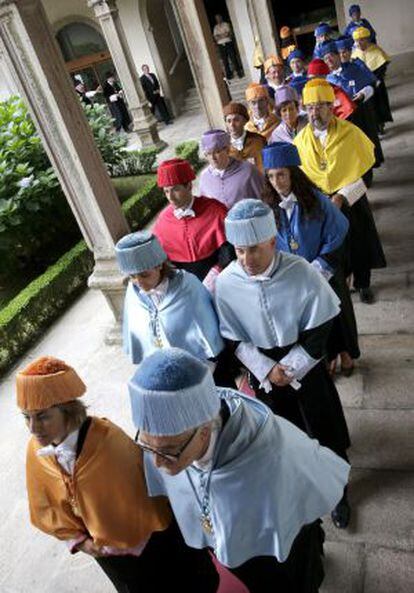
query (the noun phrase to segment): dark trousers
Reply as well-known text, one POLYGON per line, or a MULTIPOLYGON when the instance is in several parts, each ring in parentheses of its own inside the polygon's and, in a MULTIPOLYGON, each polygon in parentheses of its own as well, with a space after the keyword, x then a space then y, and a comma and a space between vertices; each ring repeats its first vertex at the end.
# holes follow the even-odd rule
POLYGON ((170 115, 164 98, 159 95, 155 95, 153 102, 151 106, 151 109, 156 118, 160 121, 164 121, 165 123, 169 123, 172 119, 170 115))
POLYGON ((233 70, 235 69, 239 77, 243 76, 242 75, 242 71, 235 48, 233 42, 223 44, 219 44, 220 55, 224 65, 226 78, 229 79, 233 78, 233 70))
POLYGON ((154 533, 140 556, 112 556, 96 558, 97 562, 111 581, 118 593, 164 593, 168 591, 178 591, 182 593, 216 593, 219 583, 219 576, 211 557, 207 549, 198 550, 188 547, 185 543, 177 525, 174 521, 166 531, 154 533))
POLYGON ((240 566, 229 570, 244 583, 251 593, 317 593, 324 577, 324 573, 322 561, 324 534, 319 520, 304 527, 295 539, 290 553, 286 561, 282 563, 278 562, 276 558, 268 556, 264 556, 253 558, 240 566))
POLYGON ((131 123, 131 119, 125 103, 122 99, 118 99, 118 101, 109 104, 109 108, 113 118, 116 131, 120 131, 122 127, 126 133, 129 131, 129 127, 131 123))

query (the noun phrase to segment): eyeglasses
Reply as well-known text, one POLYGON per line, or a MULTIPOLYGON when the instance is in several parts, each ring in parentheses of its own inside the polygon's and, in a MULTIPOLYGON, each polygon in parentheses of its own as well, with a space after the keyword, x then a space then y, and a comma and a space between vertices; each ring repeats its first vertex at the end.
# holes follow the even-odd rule
POLYGON ((177 453, 166 453, 159 450, 151 447, 146 444, 141 442, 139 438, 139 431, 137 434, 135 440, 138 446, 143 450, 158 456, 168 461, 172 462, 176 462, 180 457, 184 451, 190 444, 198 431, 198 427, 194 431, 184 444, 182 445, 177 453))

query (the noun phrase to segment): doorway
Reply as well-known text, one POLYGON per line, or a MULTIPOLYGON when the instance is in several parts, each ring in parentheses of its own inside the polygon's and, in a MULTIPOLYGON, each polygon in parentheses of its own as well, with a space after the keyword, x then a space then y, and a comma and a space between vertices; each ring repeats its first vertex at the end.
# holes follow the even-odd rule
POLYGON ((297 45, 307 56, 311 57, 315 45, 314 30, 320 22, 328 22, 333 29, 337 29, 337 15, 335 5, 335 0, 290 0, 290 2, 282 2, 279 0, 271 0, 272 8, 277 27, 278 33, 283 26, 287 26, 291 28, 297 45))

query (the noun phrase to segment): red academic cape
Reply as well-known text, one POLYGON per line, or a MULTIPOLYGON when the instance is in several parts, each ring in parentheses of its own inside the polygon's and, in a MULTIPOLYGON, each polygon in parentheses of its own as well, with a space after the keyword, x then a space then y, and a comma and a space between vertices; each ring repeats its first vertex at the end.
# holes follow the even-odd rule
POLYGON ((334 107, 333 111, 335 116, 341 119, 346 119, 357 109, 357 105, 342 88, 337 85, 332 84, 333 90, 334 88, 335 98, 334 107))
POLYGON ((226 242, 224 226, 224 220, 227 214, 227 208, 215 199, 202 197, 195 197, 192 208, 195 213, 196 217, 186 217, 179 220, 174 215, 174 208, 170 204, 160 213, 152 231, 159 240, 169 259, 173 262, 195 262, 208 258, 226 242))

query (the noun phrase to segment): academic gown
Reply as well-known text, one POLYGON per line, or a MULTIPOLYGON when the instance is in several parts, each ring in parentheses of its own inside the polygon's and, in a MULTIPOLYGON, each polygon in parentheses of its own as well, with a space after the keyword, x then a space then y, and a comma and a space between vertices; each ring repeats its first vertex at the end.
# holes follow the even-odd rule
POLYGON ((123 323, 123 340, 124 350, 130 357, 134 364, 139 364, 146 357, 161 347, 177 347, 187 351, 203 362, 216 357, 224 349, 224 344, 219 332, 218 320, 209 292, 195 276, 183 270, 177 270, 169 280, 166 294, 157 308, 152 299, 130 281, 125 296, 123 323))
POLYGON ((386 70, 390 60, 389 56, 378 46, 372 43, 365 51, 355 48, 352 53, 353 60, 361 60, 377 79, 381 83, 376 86, 376 91, 374 95, 375 107, 378 119, 381 124, 393 121, 390 106, 388 94, 385 83, 386 70))
MULTIPOLYGON (((288 561, 293 542, 304 525, 311 523, 332 510, 341 498, 348 477, 349 465, 328 449, 320 446, 316 440, 312 440, 286 420, 272 414, 268 407, 253 398, 232 390, 217 388, 218 393, 227 412, 228 419, 224 423, 215 446, 211 470, 201 471, 192 465, 175 476, 170 476, 155 466, 152 453, 145 453, 145 469, 148 491, 151 496, 167 495, 187 545, 196 548, 210 547, 219 561, 229 568, 238 567, 250 559, 260 556, 272 556, 282 563, 288 561), (211 522, 213 533, 209 533, 202 528, 201 517, 203 510, 211 522)), ((303 575, 296 570, 297 587, 290 589, 296 593, 315 592, 314 584, 300 582, 303 575)), ((261 577, 259 568, 256 579, 261 577)), ((276 580, 275 591, 279 587, 276 580)))
POLYGON ((257 397, 269 405, 273 411, 291 421, 321 443, 346 458, 345 451, 350 444, 348 431, 337 391, 323 359, 332 321, 340 311, 339 300, 324 278, 303 258, 288 253, 278 252, 273 269, 269 278, 263 281, 256 280, 245 272, 238 262, 233 262, 217 277, 215 298, 221 333, 224 338, 236 344, 240 342, 250 343, 277 363, 285 357, 299 351, 319 362, 300 380, 301 386, 297 391, 290 385, 283 387, 272 385, 271 393, 266 393, 251 374, 252 386, 255 390, 257 397))
MULTIPOLYGON (((294 140, 299 152, 302 163, 301 167, 310 179, 328 195, 332 195, 348 185, 354 183, 370 170, 374 162, 374 146, 365 134, 357 127, 350 122, 334 118, 329 125, 327 140, 324 148, 315 136, 310 125, 306 126, 294 140), (353 155, 351 160, 348 155, 353 155)), ((366 194, 364 194, 345 211, 346 205, 342 208, 350 220, 349 243, 349 255, 350 263, 346 274, 353 273, 359 275, 368 274, 370 269, 386 267, 386 261, 380 240, 366 194)), ((357 286, 362 289, 369 286, 369 280, 368 284, 357 286)))
MULTIPOLYGON (((329 73, 326 78, 329 82, 342 88, 348 95, 351 98, 366 86, 371 86, 375 91, 377 80, 372 74, 361 68, 354 61, 342 64, 340 73, 329 73)), ((359 103, 356 110, 350 115, 348 119, 362 130, 370 139, 374 143, 375 149, 375 160, 374 167, 379 167, 384 161, 384 157, 380 141, 378 135, 377 116, 376 116, 374 99, 372 96, 369 100, 359 103)))
POLYGON ((261 152, 266 145, 266 141, 263 136, 254 132, 245 131, 246 133, 243 147, 240 151, 232 145, 230 147, 230 156, 239 160, 247 160, 256 166, 261 173, 263 173, 262 155, 261 152))
POLYGON ((223 204, 229 209, 237 202, 246 198, 253 198, 260 199, 264 183, 264 177, 254 165, 249 162, 231 158, 228 166, 225 170, 222 176, 214 174, 211 167, 207 166, 201 173, 199 183, 199 190, 202 195, 207 197, 216 199, 223 204))
POLYGON ((344 242, 348 233, 349 225, 347 218, 328 198, 319 192, 315 192, 321 209, 310 219, 305 217, 301 205, 297 203, 294 207, 290 220, 284 210, 280 208, 277 239, 277 250, 302 256, 310 263, 316 260, 323 269, 332 274, 329 282, 341 301, 341 311, 334 319, 327 345, 328 360, 333 360, 340 352, 347 351, 353 359, 360 357, 357 327, 352 301, 346 281, 344 267, 344 242))
POLYGON ((293 87, 297 92, 299 96, 301 96, 303 88, 307 82, 308 80, 307 74, 308 73, 304 72, 297 76, 296 76, 292 74, 291 75, 287 77, 286 82, 289 86, 293 87))
POLYGON ((169 259, 176 267, 184 269, 196 275, 200 280, 204 279, 212 267, 218 264, 223 268, 234 256, 234 250, 226 241, 224 226, 224 220, 227 214, 227 208, 219 201, 203 196, 195 197, 192 207, 195 217, 175 218, 173 206, 169 205, 160 213, 153 228, 153 232, 160 242, 169 259))
POLYGON ((291 130, 284 121, 279 124, 272 133, 269 140, 269 143, 276 142, 285 142, 292 143, 294 138, 307 123, 307 115, 303 114, 299 114, 297 124, 296 130, 291 130))
POLYGON ((343 32, 344 36, 352 37, 353 32, 356 28, 363 27, 367 28, 370 32, 370 38, 371 42, 376 43, 376 33, 374 29, 368 20, 362 17, 359 21, 355 21, 351 20, 347 25, 343 32))
POLYGON ((109 546, 109 553, 96 559, 118 592, 137 591, 141 583, 151 583, 154 591, 163 591, 168 587, 187 592, 200 589, 204 593, 215 593, 218 581, 215 568, 204 550, 197 550, 187 547, 172 516, 167 500, 148 496, 145 482, 142 452, 131 439, 118 427, 106 419, 88 417, 80 428, 76 449, 76 460, 73 476, 65 473, 53 456, 37 456, 40 446, 33 436, 29 443, 27 453, 27 484, 31 521, 35 526, 48 534, 72 544, 81 537, 90 537, 97 546, 109 546), (143 548, 139 557, 126 552, 139 546, 143 548), (164 573, 159 571, 160 556, 163 560, 164 573), (122 555, 113 554, 114 549, 118 549, 122 555), (122 490, 122 505, 118 500, 122 490))

